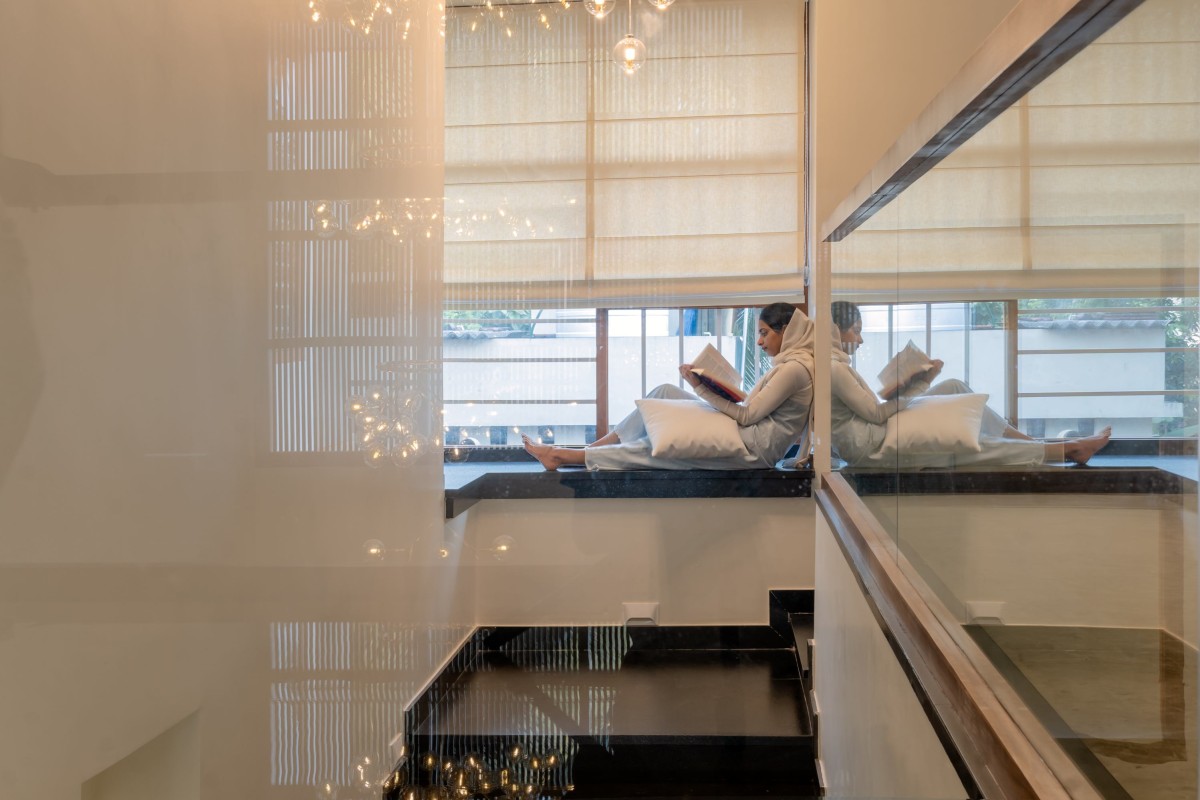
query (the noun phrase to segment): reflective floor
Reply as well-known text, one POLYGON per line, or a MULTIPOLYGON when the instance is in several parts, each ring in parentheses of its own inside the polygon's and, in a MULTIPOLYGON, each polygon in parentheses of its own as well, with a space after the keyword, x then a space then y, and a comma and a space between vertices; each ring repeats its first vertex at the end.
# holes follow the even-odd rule
POLYGON ((1194 800, 1197 796, 1196 650, 1161 630, 1105 628, 971 625, 967 629, 1052 734, 1106 797, 1166 800, 1194 800))

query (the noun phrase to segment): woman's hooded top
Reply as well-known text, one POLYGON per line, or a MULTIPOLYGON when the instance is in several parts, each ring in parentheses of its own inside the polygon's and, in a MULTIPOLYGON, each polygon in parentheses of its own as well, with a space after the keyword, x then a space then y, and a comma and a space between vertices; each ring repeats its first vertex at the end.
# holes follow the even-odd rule
POLYGON ((772 360, 776 368, 787 362, 797 362, 812 374, 815 363, 815 324, 804 313, 797 309, 793 314, 783 333, 780 351, 772 360))
POLYGON ((709 404, 734 419, 739 425, 742 438, 749 452, 765 467, 773 466, 802 434, 801 453, 806 457, 812 418, 815 325, 803 312, 796 310, 784 330, 779 353, 773 359, 774 366, 756 384, 741 404, 731 403, 702 386, 695 389, 709 404))
POLYGON ((904 395, 883 402, 866 381, 851 365, 851 357, 843 350, 839 330, 833 324, 832 335, 830 383, 831 399, 831 439, 835 454, 853 465, 862 463, 879 449, 886 436, 886 420, 909 404, 911 397, 929 388, 928 382, 919 380, 912 383, 904 395))

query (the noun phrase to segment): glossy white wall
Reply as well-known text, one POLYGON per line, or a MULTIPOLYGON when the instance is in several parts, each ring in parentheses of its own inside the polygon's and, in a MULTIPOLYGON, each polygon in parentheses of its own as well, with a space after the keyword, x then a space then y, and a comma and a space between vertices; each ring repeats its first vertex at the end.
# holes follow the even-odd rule
POLYGON ((659 625, 767 625, 769 594, 771 589, 810 589, 814 586, 813 541, 814 502, 808 498, 697 498, 693 499, 486 501, 473 507, 461 518, 463 576, 473 575, 479 625, 623 625, 623 602, 659 602, 659 625), (504 552, 496 551, 499 541, 506 545, 504 552))
POLYGON ((1102 495, 931 496, 867 497, 863 501, 888 531, 901 531, 903 552, 917 575, 962 623, 971 622, 979 608, 1011 625, 1072 626, 1119 628, 1162 628, 1189 643, 1195 643, 1195 496, 1129 493, 1102 495))
POLYGON ((357 755, 383 757, 406 702, 470 628, 470 589, 438 553, 442 539, 440 458, 370 470, 356 451, 345 399, 370 384, 420 392, 425 406, 415 420, 428 445, 440 431, 440 234, 401 246, 315 235, 312 200, 333 199, 343 217, 378 198, 393 203, 442 196, 442 47, 436 3, 414 4, 407 39, 396 26, 367 40, 333 21, 312 24, 304 2, 93 2, 60 3, 12 2, 0 6, 0 371, 0 701, 0 781, 4 796, 79 798, 82 785, 125 759, 124 767, 89 785, 129 797, 310 796, 319 781, 349 782, 357 755), (137 780, 138 751, 187 718, 195 734, 157 740, 194 769, 201 790, 137 780), (362 543, 380 540, 381 557, 368 561, 362 543))

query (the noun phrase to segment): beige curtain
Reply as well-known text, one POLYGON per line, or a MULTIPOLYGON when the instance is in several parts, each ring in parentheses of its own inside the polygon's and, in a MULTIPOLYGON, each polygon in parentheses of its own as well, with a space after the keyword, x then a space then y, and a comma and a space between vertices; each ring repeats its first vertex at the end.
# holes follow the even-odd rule
POLYGON ((633 32, 647 44, 648 62, 635 76, 626 76, 610 59, 611 46, 632 28, 624 3, 599 23, 578 4, 525 4, 491 9, 450 8, 447 23, 446 120, 446 281, 451 303, 499 307, 530 305, 620 305, 670 294, 675 302, 798 288, 802 271, 802 4, 787 0, 686 0, 661 13, 644 3, 634 3, 633 32))
POLYGON ((863 295, 884 292, 895 300, 897 290, 906 297, 1073 294, 1116 290, 1161 293, 1194 290, 1200 231, 1200 6, 1192 0, 1149 0, 1010 108, 833 249, 837 288, 863 295))

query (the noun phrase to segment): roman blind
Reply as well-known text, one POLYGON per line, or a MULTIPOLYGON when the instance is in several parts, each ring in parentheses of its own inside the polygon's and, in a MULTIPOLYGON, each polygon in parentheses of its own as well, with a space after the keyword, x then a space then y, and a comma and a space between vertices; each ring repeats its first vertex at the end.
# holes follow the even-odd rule
POLYGON ((577 3, 525 3, 509 6, 450 8, 447 17, 445 278, 450 302, 500 307, 542 305, 611 305, 669 294, 677 300, 798 288, 803 263, 802 150, 803 113, 802 4, 789 0, 681 0, 664 12, 635 2, 632 31, 647 44, 648 61, 634 76, 626 76, 610 59, 611 48, 631 25, 623 3, 601 22, 594 19, 577 3))
POLYGON ((985 127, 832 250, 838 288, 864 294, 878 292, 928 296, 944 293, 1020 296, 1119 290, 1160 294, 1194 287, 1200 238, 1200 8, 1188 0, 1149 0, 985 127))

